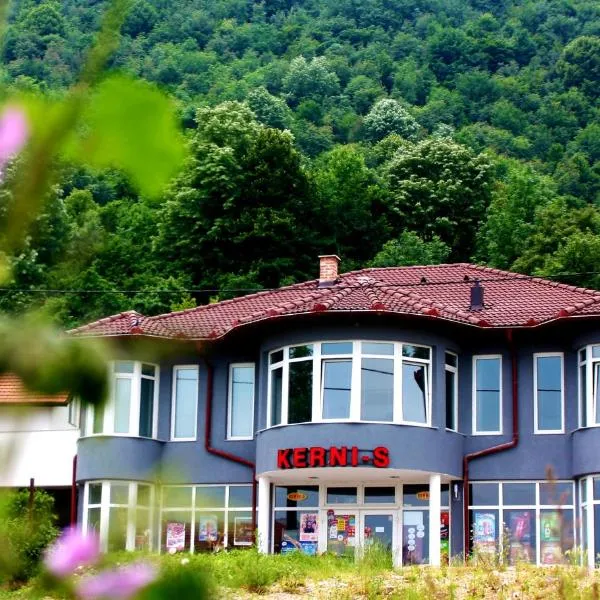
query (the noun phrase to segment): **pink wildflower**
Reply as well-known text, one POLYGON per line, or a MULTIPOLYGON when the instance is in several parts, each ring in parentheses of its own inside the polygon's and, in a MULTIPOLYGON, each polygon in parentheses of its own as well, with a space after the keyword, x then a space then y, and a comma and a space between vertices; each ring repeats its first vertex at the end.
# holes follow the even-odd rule
POLYGON ((75 528, 67 528, 60 537, 47 551, 45 557, 45 564, 48 571, 58 577, 65 577, 73 573, 76 568, 82 565, 90 564, 96 561, 99 555, 99 543, 97 537, 93 535, 84 536, 80 530, 75 528))
POLYGON ((157 573, 155 568, 147 563, 135 563, 116 570, 104 571, 95 576, 88 577, 82 580, 77 587, 77 595, 84 600, 108 599, 113 600, 126 600, 132 597, 144 587, 151 583, 156 577, 157 573))
POLYGON ((0 116, 0 168, 2 168, 7 161, 21 150, 27 141, 29 134, 29 127, 24 113, 21 109, 14 107, 6 107, 0 116))

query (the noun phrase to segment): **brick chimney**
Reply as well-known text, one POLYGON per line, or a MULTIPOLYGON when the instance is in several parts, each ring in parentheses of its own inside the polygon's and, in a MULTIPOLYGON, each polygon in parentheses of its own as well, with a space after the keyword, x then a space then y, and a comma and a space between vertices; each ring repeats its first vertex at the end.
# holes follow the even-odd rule
POLYGON ((338 268, 341 259, 336 255, 322 255, 318 257, 320 262, 319 283, 319 287, 328 287, 334 285, 338 278, 338 268))

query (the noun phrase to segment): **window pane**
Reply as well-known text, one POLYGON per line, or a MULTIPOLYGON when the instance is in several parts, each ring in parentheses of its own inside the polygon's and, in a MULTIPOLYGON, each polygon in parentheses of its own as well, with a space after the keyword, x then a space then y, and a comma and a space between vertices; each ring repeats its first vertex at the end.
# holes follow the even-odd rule
POLYGON ((295 346, 289 348, 289 357, 290 359, 294 358, 298 358, 309 357, 313 355, 313 345, 303 345, 301 346, 295 346))
POLYGON ((476 383, 478 391, 500 391, 500 358, 478 358, 476 361, 476 383))
POLYGON ((200 486, 196 488, 196 508, 225 508, 225 486, 200 486))
POLYGON ((500 430, 500 418, 499 414, 500 408, 500 394, 496 391, 477 391, 476 396, 476 432, 494 432, 500 430))
POLYGON ((409 506, 416 507, 420 506, 429 507, 429 485, 403 485, 403 502, 404 506, 409 506))
POLYGON ((535 483, 503 483, 503 503, 506 505, 536 505, 535 483))
POLYGON ((445 383, 446 405, 446 428, 453 430, 457 430, 456 417, 456 374, 457 373, 445 370, 445 383))
POLYGON ((92 432, 95 434, 103 433, 105 406, 104 404, 97 404, 88 408, 93 411, 93 423, 92 432))
POLYGON ((395 487, 365 487, 364 493, 365 497, 365 503, 395 503, 395 487))
POLYGON ((126 483, 122 484, 114 483, 110 483, 110 504, 118 504, 127 505, 129 501, 129 484, 126 483))
POLYGON ((252 437, 253 433, 253 418, 254 410, 255 372, 254 366, 249 367, 232 367, 231 430, 231 437, 252 437))
POLYGON ((154 391, 155 381, 150 379, 143 378, 141 380, 140 401, 139 435, 143 437, 152 437, 153 431, 153 418, 154 396, 154 391))
POLYGON ((561 400, 562 376, 562 359, 560 356, 536 357, 537 377, 537 399, 538 421, 538 429, 543 430, 562 430, 561 400))
POLYGON ((600 356, 600 345, 595 345, 593 346, 592 347, 592 357, 595 358, 599 358, 600 356))
POLYGON ((149 485, 137 484, 137 505, 147 507, 150 505, 150 500, 151 496, 150 491, 151 489, 149 485))
POLYGON ((282 367, 280 367, 271 371, 271 426, 280 424, 282 417, 282 379, 283 371, 282 367))
POLYGON ((229 508, 243 508, 252 506, 252 486, 229 486, 229 508))
POLYGON ((191 506, 192 500, 192 487, 163 487, 163 508, 172 508, 187 507, 191 506))
POLYGON ((338 361, 323 361, 323 418, 328 419, 348 419, 350 415, 351 369, 352 365, 352 360, 342 360, 338 361))
POLYGON ((132 374, 134 371, 134 361, 118 361, 114 363, 114 373, 123 373, 132 374))
POLYGON ((394 344, 389 343, 362 342, 362 353, 365 354, 387 355, 394 356, 394 344))
POLYGON ((300 535, 300 522, 302 513, 297 511, 276 511, 274 515, 274 549, 275 553, 288 553, 294 551, 301 550, 300 535))
POLYGON ((580 393, 580 418, 582 427, 587 427, 587 408, 586 404, 587 400, 587 373, 586 366, 582 365, 579 369, 580 393))
POLYGON ((327 487, 327 504, 353 504, 357 503, 357 487, 327 487))
POLYGON ((88 511, 87 534, 95 534, 99 539, 100 535, 100 529, 101 507, 96 507, 94 508, 89 508, 88 511))
POLYGON ((402 385, 403 420, 412 422, 423 423, 427 423, 427 398, 426 394, 427 386, 427 369, 425 365, 419 365, 403 362, 402 385))
POLYGON ((310 422, 312 419, 312 393, 313 361, 302 361, 289 364, 289 385, 288 408, 288 423, 299 423, 310 422))
POLYGON ((196 368, 180 368, 176 369, 176 377, 174 431, 174 438, 194 438, 196 430, 196 413, 198 386, 198 372, 196 368))
MULTIPOLYGON (((594 476, 593 481, 593 490, 594 500, 600 500, 600 478, 594 476)), ((585 478, 582 481, 583 485, 582 488, 582 493, 584 494, 583 501, 587 501, 585 497, 586 489, 587 484, 585 478)))
POLYGON ((420 510, 404 511, 403 512, 402 549, 402 565, 428 564, 429 554, 429 516, 428 511, 420 510))
POLYGON ((595 392, 594 404, 595 408, 595 424, 600 424, 600 375, 600 363, 594 363, 594 381, 593 383, 595 392))
POLYGON ((421 359, 425 360, 429 360, 430 356, 430 348, 421 346, 409 345, 403 345, 402 350, 402 354, 404 357, 421 359))
POLYGON ((132 379, 118 378, 115 381, 114 393, 115 397, 114 406, 114 433, 129 433, 130 403, 131 405, 131 389, 132 379))
POLYGON ((196 530, 194 544, 195 551, 214 551, 223 548, 225 531, 224 512, 215 511, 213 512, 196 512, 196 530))
POLYGON ((254 541, 254 530, 255 524, 253 524, 251 512, 247 511, 229 511, 228 516, 228 526, 229 530, 228 537, 228 547, 248 546, 252 545, 254 541))
POLYGON ((498 483, 475 483, 470 485, 470 506, 494 506, 499 504, 499 498, 498 483))
POLYGON ((142 364, 142 375, 151 377, 155 377, 156 366, 149 364, 142 364))
POLYGON ((569 482, 548 482, 540 484, 540 504, 545 505, 573 505, 573 485, 569 482))
POLYGON ((102 484, 100 483, 90 483, 88 487, 89 491, 88 496, 88 504, 101 504, 102 484))
POLYGON ((275 507, 281 507, 292 508, 315 507, 319 507, 319 490, 318 486, 277 486, 275 489, 275 507))
POLYGON ((587 350, 583 349, 579 351, 579 360, 580 362, 584 362, 586 359, 586 351, 587 350))
POLYGON ((490 509, 484 510, 476 510, 470 511, 470 528, 472 539, 472 546, 473 550, 481 554, 495 554, 497 551, 497 546, 499 538, 500 525, 499 520, 498 510, 490 509))
POLYGON ((393 421, 394 389, 394 360, 363 357, 361 369, 361 420, 393 421))
POLYGON ((553 510, 540 510, 540 560, 542 565, 565 563, 564 552, 573 548, 573 524, 572 511, 568 510, 561 511, 553 510))
POLYGON ((112 552, 126 549, 127 525, 128 508, 118 508, 110 507, 109 512, 108 551, 112 552))
POLYGON ((280 362, 283 360, 283 350, 279 350, 270 354, 270 364, 272 364, 280 362))
POLYGON ((536 563, 536 538, 535 531, 536 527, 535 510, 505 510, 503 518, 507 529, 508 541, 508 558, 509 564, 513 566, 520 562, 536 563))
POLYGON ((351 354, 353 350, 353 342, 331 342, 329 343, 323 343, 321 346, 321 353, 324 355, 351 354))
POLYGON ((161 539, 162 551, 167 553, 187 551, 190 547, 191 535, 191 510, 186 511, 163 511, 161 524, 162 534, 161 539))
POLYGON ((453 367, 457 367, 457 357, 456 355, 452 353, 446 352, 445 355, 445 364, 450 366, 453 367))
POLYGON ((135 548, 136 551, 150 551, 151 530, 150 511, 146 509, 138 509, 136 513, 135 548))

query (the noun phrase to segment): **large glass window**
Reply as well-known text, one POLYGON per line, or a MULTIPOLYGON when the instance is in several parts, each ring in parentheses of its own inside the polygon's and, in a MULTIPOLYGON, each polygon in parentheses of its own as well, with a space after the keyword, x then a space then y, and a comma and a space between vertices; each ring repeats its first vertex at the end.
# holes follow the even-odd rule
POLYGON ((269 425, 273 425, 332 420, 354 420, 419 424, 426 425, 430 423, 431 382, 431 348, 412 344, 367 341, 325 342, 288 347, 271 352, 269 356, 269 425))
POLYGON ((319 533, 319 486, 276 486, 274 490, 273 531, 273 549, 275 553, 289 553, 299 551, 313 555, 317 553, 319 533))
POLYGON ((173 387, 172 414, 172 440, 192 440, 196 439, 197 423, 198 387, 198 366, 177 366, 174 368, 173 387))
POLYGON ((535 393, 534 403, 535 409, 535 433, 563 433, 563 359, 562 354, 554 353, 552 354, 534 354, 534 371, 535 393))
POLYGON ((171 554, 187 551, 212 551, 229 547, 247 547, 253 543, 254 533, 252 514, 252 487, 247 485, 199 485, 195 486, 166 486, 162 489, 160 550, 171 554))
POLYGON ((132 482, 102 481, 104 482, 86 482, 84 493, 84 513, 83 522, 84 530, 90 533, 94 533, 99 537, 102 551, 136 550, 143 550, 148 551, 152 549, 152 519, 154 488, 148 484, 132 482))
POLYGON ((474 377, 473 433, 500 434, 502 429, 501 419, 502 415, 501 370, 501 356, 475 356, 474 361, 474 377))
POLYGON ((255 365, 251 363, 249 364, 234 364, 230 366, 229 381, 229 395, 228 406, 229 422, 228 435, 229 439, 250 439, 253 437, 254 425, 254 405, 255 383, 255 365))
POLYGON ((574 523, 573 482, 476 482, 471 485, 469 509, 472 550, 477 553, 495 553, 506 558, 511 565, 521 562, 544 564, 560 564, 567 561, 566 552, 574 548, 574 523))
POLYGON ((104 405, 87 407, 86 431, 88 435, 100 434, 151 437, 156 437, 156 425, 158 367, 152 364, 133 361, 117 361, 110 364, 110 376, 109 397, 104 405))

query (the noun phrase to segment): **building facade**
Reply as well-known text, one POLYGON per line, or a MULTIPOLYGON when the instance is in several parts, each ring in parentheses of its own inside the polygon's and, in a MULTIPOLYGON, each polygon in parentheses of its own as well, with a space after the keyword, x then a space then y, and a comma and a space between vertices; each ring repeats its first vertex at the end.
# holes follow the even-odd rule
POLYGON ((105 406, 85 408, 78 448, 79 519, 85 529, 99 532, 104 549, 154 549, 165 553, 247 547, 255 541, 261 551, 358 554, 375 542, 391 550, 396 564, 435 564, 467 552, 501 552, 509 560, 551 565, 567 560, 576 547, 584 549, 591 565, 600 549, 600 399, 600 293, 468 264, 378 269, 338 274, 338 257, 321 257, 320 279, 180 312, 148 318, 130 311, 73 330, 72 335, 114 338, 116 353, 110 367, 111 395, 105 406))

